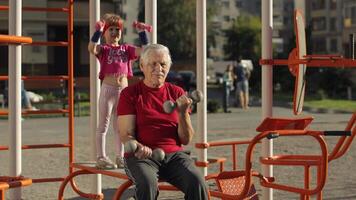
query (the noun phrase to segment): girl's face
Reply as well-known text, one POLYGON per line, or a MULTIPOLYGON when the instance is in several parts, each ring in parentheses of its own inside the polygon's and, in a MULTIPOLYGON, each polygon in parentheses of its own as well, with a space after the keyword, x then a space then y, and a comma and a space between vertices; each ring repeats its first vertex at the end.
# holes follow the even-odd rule
POLYGON ((116 45, 118 44, 120 39, 121 39, 121 29, 119 27, 115 26, 110 26, 105 32, 104 36, 105 38, 106 43, 109 44, 116 44, 116 45))

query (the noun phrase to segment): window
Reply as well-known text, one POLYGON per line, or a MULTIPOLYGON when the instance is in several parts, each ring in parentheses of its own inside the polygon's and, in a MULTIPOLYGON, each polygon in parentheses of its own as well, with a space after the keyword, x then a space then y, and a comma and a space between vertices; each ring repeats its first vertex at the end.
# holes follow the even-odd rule
POLYGON ((227 9, 230 7, 229 1, 226 1, 222 2, 223 7, 227 9))
POLYGON ((293 12, 294 6, 292 3, 285 2, 283 6, 284 11, 287 12, 293 12))
POLYGON ((356 5, 351 5, 353 6, 350 6, 346 8, 345 9, 345 20, 349 21, 348 22, 348 25, 349 27, 352 23, 352 25, 356 25, 356 5))
POLYGON ((312 9, 315 10, 325 9, 325 0, 312 0, 312 9))
POLYGON ((326 39, 324 38, 315 38, 313 42, 313 52, 318 53, 325 53, 326 51, 326 39))
POLYGON ((283 19, 284 24, 290 24, 294 23, 292 22, 290 17, 288 16, 289 17, 285 16, 283 19))
POLYGON ((312 24, 313 30, 318 31, 326 30, 326 18, 324 17, 317 17, 312 19, 312 24))
POLYGON ((229 22, 230 20, 230 16, 229 15, 225 15, 224 17, 224 21, 229 22))
POLYGON ((126 13, 122 13, 121 16, 122 19, 125 20, 127 19, 127 14, 126 13))
POLYGON ((337 7, 337 2, 336 1, 338 0, 330 0, 330 8, 331 10, 335 10, 337 7))
POLYGON ((338 40, 336 38, 332 38, 331 40, 330 38, 330 51, 333 52, 337 52, 338 40))
POLYGON ((238 0, 235 1, 235 6, 239 8, 241 8, 243 5, 242 1, 238 0))
POLYGON ((329 29, 330 31, 334 31, 337 30, 337 22, 336 24, 337 21, 335 17, 331 17, 333 18, 330 18, 330 25, 329 29))
POLYGON ((351 20, 352 24, 356 24, 356 6, 352 6, 354 7, 351 7, 351 20))

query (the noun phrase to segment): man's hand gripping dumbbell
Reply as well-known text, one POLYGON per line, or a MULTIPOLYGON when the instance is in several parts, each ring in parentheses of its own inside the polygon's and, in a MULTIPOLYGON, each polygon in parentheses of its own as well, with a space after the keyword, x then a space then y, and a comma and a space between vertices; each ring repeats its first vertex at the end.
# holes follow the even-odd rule
POLYGON ((157 148, 153 150, 152 149, 148 147, 143 145, 135 140, 128 140, 124 145, 125 153, 132 154, 138 158, 140 159, 151 158, 159 162, 163 160, 165 156, 165 154, 163 150, 159 148, 157 148))
MULTIPOLYGON (((164 112, 168 113, 172 113, 177 107, 177 102, 173 102, 173 101, 168 100, 164 102, 163 107, 164 112)), ((190 98, 193 102, 191 103, 196 103, 200 102, 203 98, 202 92, 197 90, 196 90, 189 94, 188 93, 188 98, 190 98)))

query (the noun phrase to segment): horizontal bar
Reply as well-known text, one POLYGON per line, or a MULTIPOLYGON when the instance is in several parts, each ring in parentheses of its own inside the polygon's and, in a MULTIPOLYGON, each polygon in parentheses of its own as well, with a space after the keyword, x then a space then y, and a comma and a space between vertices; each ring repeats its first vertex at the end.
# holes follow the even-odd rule
POLYGON ((65 179, 63 178, 57 177, 59 178, 42 178, 32 179, 32 182, 35 183, 51 182, 61 182, 65 179))
POLYGON ((35 144, 33 145, 22 145, 22 149, 26 150, 29 149, 36 149, 51 148, 66 148, 72 146, 68 144, 35 144))
POLYGON ((6 146, 0 146, 0 151, 3 150, 8 150, 8 147, 6 146))
POLYGON ((67 8, 51 8, 35 7, 23 7, 23 10, 26 11, 36 11, 51 12, 64 12, 66 13, 70 10, 67 8))
POLYGON ((0 34, 0 43, 7 44, 14 44, 18 45, 23 44, 29 44, 33 42, 31 37, 26 37, 10 35, 4 35, 0 34))
MULTIPOLYGON (((35 7, 23 7, 23 10, 26 11, 35 11, 52 12, 64 12, 68 13, 69 9, 67 8, 51 8, 35 7)), ((9 8, 9 6, 0 6, 0 10, 8 10, 9 8)))
MULTIPOLYGON (((32 145, 22 145, 22 149, 26 150, 31 149, 35 149, 52 148, 66 148, 72 146, 69 144, 36 144, 32 145)), ((0 146, 0 150, 7 150, 10 148, 7 146, 0 146)))
POLYGON ((356 60, 348 59, 337 59, 333 60, 325 59, 312 58, 311 60, 307 59, 306 62, 305 62, 308 67, 356 67, 356 60))
POLYGON ((325 131, 323 132, 325 136, 351 136, 351 131, 325 131))
MULTIPOLYGON (((24 80, 68 80, 69 78, 69 76, 61 75, 57 76, 22 76, 21 79, 24 80)), ((8 80, 8 76, 0 76, 0 81, 7 80, 8 80)))
POLYGON ((356 60, 340 58, 341 57, 332 57, 332 55, 329 56, 331 57, 326 57, 326 55, 322 55, 320 56, 308 56, 304 59, 283 60, 275 59, 261 59, 259 63, 261 64, 259 65, 272 65, 276 66, 281 65, 290 65, 305 64, 309 67, 356 67, 356 60))
MULTIPOLYGON (((55 109, 53 110, 44 110, 28 111, 22 111, 23 116, 24 115, 33 114, 58 114, 69 113, 69 110, 63 109, 55 109)), ((2 111, 1 109, 0 114, 0 116, 6 116, 8 115, 8 111, 2 111)))
POLYGON ((31 42, 33 43, 29 45, 36 46, 68 46, 68 42, 61 41, 57 42, 53 42, 52 40, 52 42, 40 41, 33 41, 35 42, 31 42))

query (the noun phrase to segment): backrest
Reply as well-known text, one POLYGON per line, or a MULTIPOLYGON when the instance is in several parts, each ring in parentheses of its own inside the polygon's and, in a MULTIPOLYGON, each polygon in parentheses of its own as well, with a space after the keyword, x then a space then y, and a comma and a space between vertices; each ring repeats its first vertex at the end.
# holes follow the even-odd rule
POLYGON ((256 131, 261 132, 265 131, 282 130, 288 130, 286 129, 295 130, 303 130, 310 124, 313 119, 313 117, 293 118, 278 118, 266 117, 256 129, 256 131))

